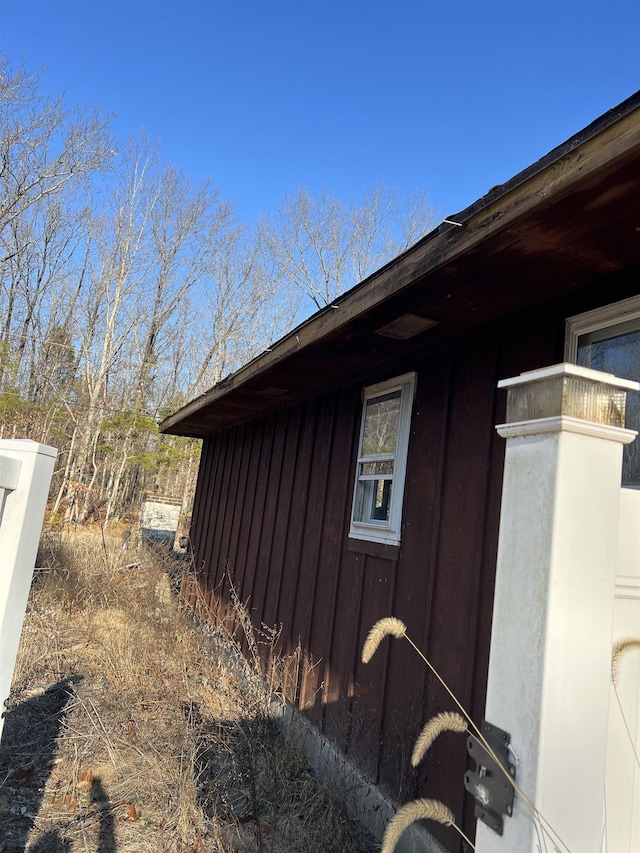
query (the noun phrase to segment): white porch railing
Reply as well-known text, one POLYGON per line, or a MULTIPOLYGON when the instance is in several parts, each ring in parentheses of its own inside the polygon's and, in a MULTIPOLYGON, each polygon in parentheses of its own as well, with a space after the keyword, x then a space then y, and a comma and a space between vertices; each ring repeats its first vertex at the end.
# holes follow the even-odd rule
MULTIPOLYGON (((615 853, 640 850, 640 764, 637 756, 640 751, 640 650, 633 646, 627 654, 622 654, 616 667, 616 678, 610 689, 609 727, 605 784, 605 850, 615 853)), ((613 623, 613 640, 616 644, 625 640, 640 640, 640 490, 621 489, 618 548, 613 623)))
MULTIPOLYGON (((4 703, 9 694, 20 637, 37 551, 57 449, 28 440, 0 440, 0 703, 4 703)), ((4 719, 0 718, 0 737, 4 719)))
MULTIPOLYGON (((639 384, 566 363, 501 382, 508 389, 507 422, 497 429, 507 439, 486 712, 486 721, 509 733, 516 758, 517 784, 529 803, 517 791, 512 816, 507 803, 502 836, 479 821, 476 842, 477 853, 532 853, 547 850, 575 853, 636 853, 638 812, 635 756, 623 723, 614 719, 611 674, 612 641, 633 630, 638 613, 634 570, 621 564, 619 528, 629 533, 629 554, 637 554, 639 517, 632 518, 636 495, 621 495, 622 447, 636 438, 636 432, 624 428, 626 391, 638 390, 639 384)), ((628 728, 637 727, 637 685, 630 659, 622 664, 628 728)), ((483 777, 477 786, 480 819, 485 819, 495 798, 483 777)), ((491 766, 487 775, 501 777, 491 766)))

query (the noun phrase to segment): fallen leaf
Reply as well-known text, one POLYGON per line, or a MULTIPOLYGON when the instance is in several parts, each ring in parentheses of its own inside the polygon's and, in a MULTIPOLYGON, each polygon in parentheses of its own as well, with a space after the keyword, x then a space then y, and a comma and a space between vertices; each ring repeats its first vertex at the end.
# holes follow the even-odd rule
POLYGON ((139 819, 139 812, 133 804, 128 804, 126 817, 125 815, 124 820, 129 821, 135 821, 139 819))
POLYGON ((93 786, 94 780, 93 772, 90 770, 85 770, 80 772, 78 779, 78 783, 77 787, 82 790, 91 790, 93 786))

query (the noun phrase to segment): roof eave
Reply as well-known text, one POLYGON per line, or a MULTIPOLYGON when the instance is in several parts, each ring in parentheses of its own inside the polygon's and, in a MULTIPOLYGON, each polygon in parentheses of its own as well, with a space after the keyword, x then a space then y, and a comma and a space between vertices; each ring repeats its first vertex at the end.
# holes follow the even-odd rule
POLYGON ((267 372, 281 362, 318 343, 371 309, 403 291, 441 267, 468 253, 533 210, 561 197, 615 160, 640 151, 640 92, 638 92, 503 185, 497 187, 460 213, 447 217, 441 224, 412 247, 298 326, 264 352, 162 421, 161 432, 185 435, 201 434, 184 425, 202 410, 218 401, 247 382, 267 372))

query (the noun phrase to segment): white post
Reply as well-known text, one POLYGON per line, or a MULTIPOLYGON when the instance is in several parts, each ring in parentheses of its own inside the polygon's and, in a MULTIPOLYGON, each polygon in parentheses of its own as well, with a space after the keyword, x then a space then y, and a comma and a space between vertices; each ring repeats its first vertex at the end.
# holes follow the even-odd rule
POLYGON ((637 433, 623 428, 626 391, 640 386, 600 372, 563 364, 502 381, 499 387, 508 388, 507 423, 496 428, 507 439, 486 712, 486 721, 508 732, 518 758, 516 782, 557 835, 547 836, 517 793, 512 817, 505 817, 502 837, 479 821, 476 842, 477 853, 526 853, 548 850, 597 853, 601 848, 614 595, 622 455, 622 445, 633 440, 637 433))
MULTIPOLYGON (((28 440, 0 440, 0 703, 4 702, 9 694, 27 601, 54 464, 57 454, 56 449, 28 440)), ((0 736, 4 720, 0 717, 0 736)))

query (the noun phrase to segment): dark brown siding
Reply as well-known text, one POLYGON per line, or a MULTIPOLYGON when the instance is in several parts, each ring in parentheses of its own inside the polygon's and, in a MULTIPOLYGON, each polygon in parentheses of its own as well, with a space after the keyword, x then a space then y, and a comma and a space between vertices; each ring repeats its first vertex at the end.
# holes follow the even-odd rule
MULTIPOLYGON (((374 621, 393 614, 405 621, 409 633, 478 722, 482 716, 486 685, 504 446, 493 427, 503 418, 504 400, 496 388, 498 379, 561 360, 562 311, 550 313, 479 334, 452 349, 403 362, 399 357, 392 371, 371 378, 371 382, 416 369, 417 385, 412 418, 400 548, 371 547, 347 538, 361 407, 362 381, 206 439, 193 517, 193 541, 197 564, 213 596, 212 606, 228 598, 228 577, 232 577, 241 600, 248 603, 254 624, 282 624, 281 653, 289 656, 300 644, 302 659, 287 675, 286 692, 336 744, 353 757, 368 777, 402 800, 418 795, 436 797, 452 808, 467 830, 473 832, 473 805, 464 792, 465 737, 443 734, 416 771, 409 761, 414 740, 425 720, 442 710, 454 710, 454 704, 407 642, 386 639, 369 665, 360 663, 361 646, 374 621)), ((457 842, 445 828, 433 831, 453 850, 457 842)))

